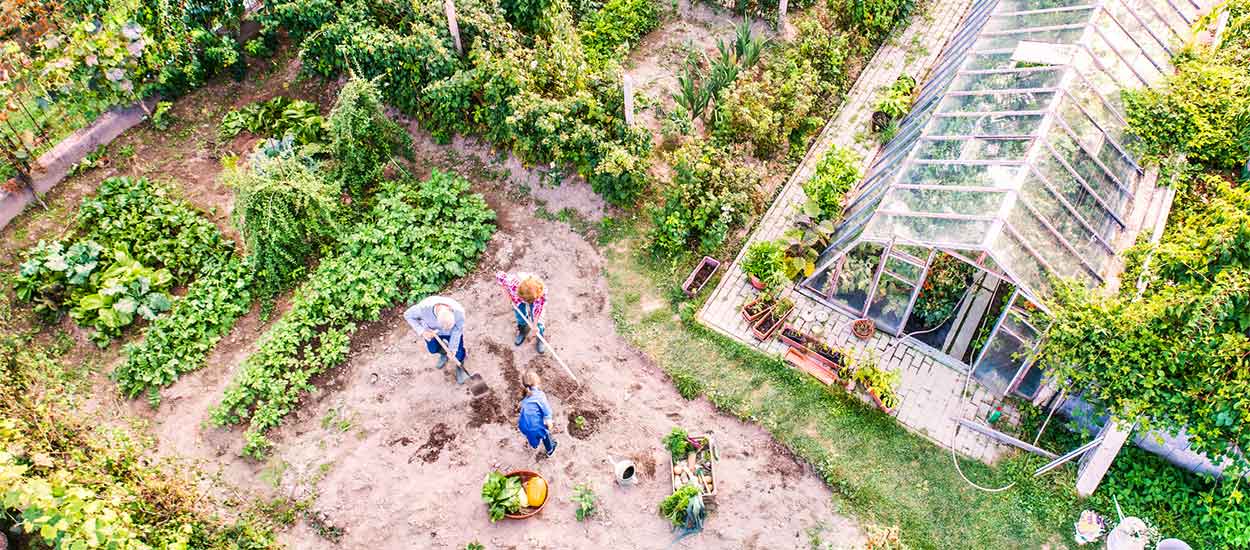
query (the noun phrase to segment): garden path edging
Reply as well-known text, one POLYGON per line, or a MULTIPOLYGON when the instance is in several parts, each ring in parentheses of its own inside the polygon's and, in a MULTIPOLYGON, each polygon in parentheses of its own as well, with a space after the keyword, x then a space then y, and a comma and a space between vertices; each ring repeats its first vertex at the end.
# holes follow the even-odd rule
MULTIPOLYGON (((143 121, 159 99, 149 97, 142 106, 137 102, 127 107, 120 107, 107 111, 87 126, 76 131, 39 156, 32 170, 32 186, 35 192, 42 194, 46 193, 66 178, 71 167, 78 163, 90 153, 102 145, 107 145, 123 133, 143 121)), ((9 194, 0 200, 0 228, 5 227, 13 219, 25 211, 26 207, 36 199, 30 188, 18 192, 9 194)))

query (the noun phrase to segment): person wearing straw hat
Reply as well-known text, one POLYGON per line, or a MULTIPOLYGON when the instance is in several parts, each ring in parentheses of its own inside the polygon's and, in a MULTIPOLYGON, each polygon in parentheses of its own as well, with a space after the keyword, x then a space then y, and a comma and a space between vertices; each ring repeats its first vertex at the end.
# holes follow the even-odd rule
MULTIPOLYGON (((496 279, 508 294, 514 308, 513 312, 517 323, 517 334, 513 344, 519 346, 524 342, 530 331, 530 323, 536 326, 540 335, 545 336, 545 325, 543 321, 543 315, 546 299, 544 282, 533 274, 523 272, 512 275, 502 272, 497 272, 496 279)), ((546 351, 543 339, 536 338, 536 348, 538 353, 542 355, 546 351)))
POLYGON ((425 339, 429 353, 439 355, 435 368, 442 369, 449 360, 448 355, 449 350, 455 350, 457 384, 462 384, 469 377, 463 366, 466 355, 463 339, 463 332, 465 320, 465 311, 462 305, 453 299, 439 296, 430 296, 405 310, 404 318, 413 329, 425 339))

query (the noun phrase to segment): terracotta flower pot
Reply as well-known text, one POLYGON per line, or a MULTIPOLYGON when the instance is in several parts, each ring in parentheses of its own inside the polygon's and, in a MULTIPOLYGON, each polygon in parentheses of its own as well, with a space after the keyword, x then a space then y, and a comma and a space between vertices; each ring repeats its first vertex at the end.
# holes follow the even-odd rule
POLYGON ((751 286, 757 290, 765 290, 768 286, 754 275, 749 275, 749 282, 751 286))
POLYGON ((770 304, 765 307, 760 308, 765 297, 761 296, 743 306, 742 313, 744 320, 749 324, 753 324, 771 310, 774 304, 770 304))
POLYGON ((851 327, 854 335, 862 340, 866 340, 873 336, 876 330, 874 322, 870 319, 865 318, 863 319, 858 319, 853 322, 851 327))
POLYGON ((888 415, 892 415, 894 413, 894 409, 887 407, 878 396, 874 389, 869 388, 868 393, 875 404, 881 411, 888 415))

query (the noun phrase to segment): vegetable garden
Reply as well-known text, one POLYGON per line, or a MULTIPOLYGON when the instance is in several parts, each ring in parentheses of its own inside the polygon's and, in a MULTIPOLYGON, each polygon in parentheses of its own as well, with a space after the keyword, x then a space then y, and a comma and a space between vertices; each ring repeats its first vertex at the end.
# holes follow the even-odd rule
MULTIPOLYGON (((236 0, 146 4, 129 0, 14 2, 0 13, 4 156, 0 171, 9 193, 28 183, 39 154, 104 111, 147 99, 148 121, 82 161, 60 187, 5 229, 2 263, 9 286, 0 320, 0 527, 31 548, 271 548, 348 541, 352 546, 399 547, 457 547, 525 532, 501 517, 534 512, 550 545, 607 545, 623 538, 607 517, 640 525, 626 547, 650 548, 673 529, 712 530, 727 546, 793 544, 796 532, 830 526, 849 542, 898 544, 898 528, 864 528, 830 503, 830 488, 757 425, 685 401, 691 381, 655 372, 620 335, 619 306, 672 315, 668 307, 605 301, 603 250, 622 234, 649 267, 671 271, 738 246, 777 185, 798 163, 872 53, 920 7, 908 0, 795 2, 783 23, 777 2, 666 5, 652 0, 455 2, 458 36, 451 35, 444 3, 379 0, 287 0, 249 12, 236 0), (540 268, 555 294, 553 341, 597 381, 577 390, 543 359, 494 338, 512 323, 488 271, 540 268), (469 305, 472 363, 492 387, 485 400, 471 402, 426 363, 429 356, 396 315, 407 305, 445 291, 469 305), (515 436, 513 401, 520 388, 518 369, 537 369, 572 425, 553 459, 535 459, 515 436), (591 188, 613 216, 587 222, 563 209, 558 215, 586 235, 541 217, 548 211, 523 183, 502 181, 512 158, 533 178, 591 188), (630 493, 601 482, 603 451, 630 457, 644 484, 630 493), (761 497, 765 518, 731 497, 747 480, 786 489, 761 497), (653 65, 667 76, 625 98, 628 78, 653 65), (697 22, 706 43, 680 43, 669 36, 674 25, 697 22), (448 533, 442 522, 481 520, 462 532, 448 533), (677 420, 717 439, 670 431, 677 420), (404 492, 414 479, 433 488, 423 497, 404 492), (396 462, 391 452, 416 442, 417 453, 396 462), (494 156, 466 153, 465 141, 491 148, 494 156), (533 469, 544 477, 504 477, 533 469), (656 437, 630 437, 636 425, 656 437)), ((768 287, 810 273, 844 197, 859 178, 855 153, 834 148, 804 187, 812 201, 787 237, 750 252, 754 274, 768 287)), ((1211 199, 1193 218, 1215 212, 1234 229, 1244 198, 1207 176, 1189 176, 1187 192, 1211 199)), ((888 406, 898 400, 890 374, 869 363, 845 370, 888 406)), ((880 108, 896 121, 915 82, 901 82, 883 93, 880 108)), ((1181 281, 1179 249, 1158 253, 1153 273, 1181 281)), ((941 319, 949 300, 936 288, 925 315, 941 319)), ((1236 296, 1237 282, 1211 267, 1223 295, 1236 296)), ((1168 242, 1218 240, 1183 229, 1170 233, 1168 242)), ((1230 169, 1223 152, 1218 160, 1191 157, 1213 171, 1230 169)), ((776 332, 789 311, 770 302, 776 332)), ((1231 429, 1213 409, 1215 435, 1231 429)))

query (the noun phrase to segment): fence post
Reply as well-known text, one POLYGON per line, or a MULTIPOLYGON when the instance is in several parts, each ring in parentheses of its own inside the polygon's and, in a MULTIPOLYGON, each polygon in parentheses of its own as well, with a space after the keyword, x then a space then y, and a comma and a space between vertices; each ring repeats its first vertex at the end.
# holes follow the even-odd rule
POLYGON ((454 0, 445 0, 444 5, 449 31, 453 39, 456 50, 459 55, 464 55, 463 48, 459 31, 454 0))
POLYGON ((623 74, 623 81, 624 105, 624 113, 625 121, 627 126, 632 126, 634 121, 634 108, 633 85, 632 78, 627 74, 623 74))

